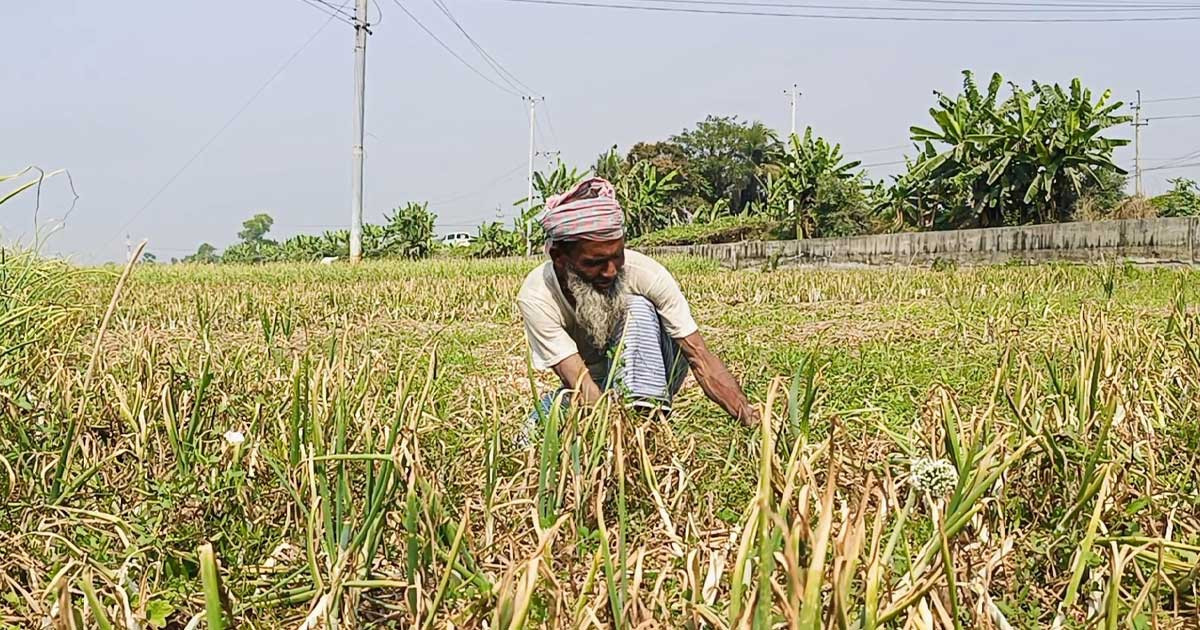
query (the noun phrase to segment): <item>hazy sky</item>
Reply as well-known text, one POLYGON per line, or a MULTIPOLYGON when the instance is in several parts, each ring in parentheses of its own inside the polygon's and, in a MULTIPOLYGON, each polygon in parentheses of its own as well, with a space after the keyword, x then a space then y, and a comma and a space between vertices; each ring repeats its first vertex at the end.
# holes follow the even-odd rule
MULTIPOLYGON (((162 259, 190 254, 203 241, 222 247, 234 241, 242 220, 261 210, 275 217, 274 237, 344 226, 349 220, 353 30, 341 22, 329 23, 278 78, 143 212, 143 206, 327 20, 321 12, 299 0, 225 0, 150 2, 74 0, 0 3, 4 67, 0 72, 0 173, 30 165, 69 169, 80 198, 64 229, 53 235, 45 249, 87 263, 124 258, 126 232, 162 259)), ((1030 80, 1067 82, 1076 75, 1097 92, 1109 87, 1127 102, 1139 88, 1146 99, 1199 95, 1200 22, 1089 24, 968 24, 826 21, 786 18, 637 12, 506 3, 500 0, 447 0, 447 4, 474 38, 517 77, 547 97, 538 130, 538 150, 561 151, 564 160, 584 167, 609 146, 664 138, 713 113, 760 120, 787 131, 787 86, 800 84, 799 120, 867 163, 899 161, 904 149, 856 153, 906 143, 908 126, 927 123, 933 89, 957 91, 964 67, 976 70, 983 85, 993 70, 1026 86, 1030 80)), ((408 200, 428 200, 439 217, 439 232, 475 227, 524 196, 528 125, 524 105, 463 67, 408 18, 393 0, 379 0, 382 18, 368 44, 366 220, 380 221, 384 212, 408 200)), ((1200 118, 1153 121, 1142 136, 1148 168, 1200 149, 1200 118)), ((431 1, 403 0, 410 10, 459 54, 483 71, 487 66, 431 1)), ((0 207, 0 240, 29 242, 33 238, 34 196, 0 207)), ((65 178, 48 182, 42 196, 41 222, 62 216, 70 204, 65 178)), ((1200 100, 1147 104, 1147 116, 1200 113, 1200 100)), ((1148 193, 1163 192, 1167 177, 1200 177, 1194 168, 1146 172, 1148 193)), ((1122 166, 1132 164, 1132 146, 1118 155, 1122 166)), ((870 168, 880 179, 898 167, 870 168)))

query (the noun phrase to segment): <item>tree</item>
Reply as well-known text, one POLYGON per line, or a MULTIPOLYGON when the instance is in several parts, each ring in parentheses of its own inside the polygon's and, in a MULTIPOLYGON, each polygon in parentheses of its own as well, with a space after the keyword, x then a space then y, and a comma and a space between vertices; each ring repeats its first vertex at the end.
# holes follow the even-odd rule
POLYGON ((273 223, 273 219, 267 214, 263 213, 259 213, 243 222, 243 230, 238 233, 238 238, 245 242, 255 242, 264 240, 264 236, 268 233, 273 223))
POLYGON ((1167 180, 1173 185, 1173 189, 1169 192, 1154 198, 1151 202, 1158 210, 1159 216, 1170 217, 1190 216, 1188 217, 1200 216, 1200 188, 1194 180, 1183 178, 1175 178, 1167 180))
POLYGON ((680 187, 677 170, 661 173, 650 160, 644 160, 631 167, 615 186, 618 201, 624 212, 624 220, 627 237, 632 238, 680 223, 681 217, 676 210, 669 207, 669 200, 680 187))
POLYGON ((384 255, 395 256, 411 259, 427 258, 433 249, 434 225, 437 217, 428 210, 428 203, 409 202, 405 206, 395 209, 386 219, 387 223, 382 228, 382 237, 379 252, 384 255))
POLYGON ((1125 174, 1112 160, 1113 150, 1129 141, 1104 137, 1101 132, 1130 120, 1114 113, 1123 103, 1109 101, 1109 90, 1096 98, 1075 79, 1065 91, 1061 86, 1034 83, 1028 92, 1011 83, 1011 97, 997 104, 1002 77, 994 73, 986 95, 978 90, 971 71, 964 71, 964 92, 954 99, 938 92, 938 106, 930 110, 935 128, 911 127, 911 136, 919 152, 883 203, 902 219, 915 220, 918 227, 938 229, 1006 225, 1069 220, 1079 200, 1105 186, 1105 171, 1125 174))
POLYGON ((527 256, 534 248, 541 245, 546 239, 538 218, 544 210, 546 202, 550 197, 564 193, 568 191, 587 176, 587 171, 580 171, 573 167, 569 167, 559 159, 553 169, 546 172, 534 172, 533 177, 533 185, 534 195, 532 200, 524 198, 514 202, 514 206, 520 208, 519 215, 514 221, 514 231, 521 236, 524 242, 524 251, 527 256))
POLYGON ((142 256, 142 262, 146 264, 154 264, 158 261, 156 255, 148 251, 145 251, 142 256))
POLYGON ((220 258, 215 247, 207 242, 201 244, 198 248, 196 253, 183 258, 184 263, 210 264, 219 262, 220 258))
POLYGON ((695 192, 710 204, 722 199, 727 200, 733 212, 739 213, 751 202, 763 198, 759 169, 770 153, 780 145, 775 132, 760 122, 748 123, 739 121, 734 117, 709 116, 690 130, 686 130, 670 138, 670 142, 678 147, 686 160, 687 181, 694 182, 695 192))
POLYGON ((498 222, 490 222, 480 226, 476 240, 472 245, 471 256, 478 258, 488 258, 512 256, 519 254, 523 246, 524 240, 523 235, 514 231, 505 229, 503 225, 498 222))
POLYGON ((853 171, 860 165, 861 161, 844 161, 839 145, 830 144, 823 138, 814 136, 810 126, 802 137, 794 134, 789 137, 786 150, 775 156, 773 162, 766 169, 778 185, 778 190, 769 184, 768 189, 770 201, 768 205, 770 214, 792 225, 797 239, 853 234, 862 231, 854 212, 862 208, 861 177, 853 171))

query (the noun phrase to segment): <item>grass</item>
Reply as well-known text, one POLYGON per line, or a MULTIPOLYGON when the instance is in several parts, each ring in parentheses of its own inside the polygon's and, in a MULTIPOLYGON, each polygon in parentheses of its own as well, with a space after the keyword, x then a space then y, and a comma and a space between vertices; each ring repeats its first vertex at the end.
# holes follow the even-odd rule
POLYGON ((726 272, 702 260, 670 260, 708 340, 771 413, 753 432, 722 416, 693 383, 684 388, 670 424, 637 422, 607 407, 586 415, 552 412, 534 450, 517 449, 511 440, 550 379, 538 374, 531 389, 514 297, 530 261, 374 263, 359 267, 283 265, 256 267, 138 266, 124 285, 106 327, 101 325, 123 270, 82 271, 28 257, 9 257, 4 262, 0 341, 0 627, 185 627, 481 627, 860 628, 955 627, 1196 627, 1200 548, 1200 428, 1200 318, 1190 304, 1199 275, 1186 270, 1057 266, 948 270, 726 272))

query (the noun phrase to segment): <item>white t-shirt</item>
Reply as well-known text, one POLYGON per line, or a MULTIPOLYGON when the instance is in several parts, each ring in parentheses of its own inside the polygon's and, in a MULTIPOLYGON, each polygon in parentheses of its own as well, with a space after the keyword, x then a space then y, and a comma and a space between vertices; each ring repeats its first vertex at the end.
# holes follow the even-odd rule
MULTIPOLYGON (((548 261, 528 274, 518 294, 517 301, 524 323, 526 335, 531 350, 533 366, 537 369, 546 371, 577 352, 589 368, 602 364, 605 358, 588 344, 586 335, 577 323, 574 309, 567 300, 556 277, 552 262, 548 261)), ((625 279, 630 294, 643 296, 655 305, 667 334, 676 339, 687 337, 697 331, 698 327, 690 312, 690 308, 676 281, 662 265, 643 254, 625 249, 625 279)))

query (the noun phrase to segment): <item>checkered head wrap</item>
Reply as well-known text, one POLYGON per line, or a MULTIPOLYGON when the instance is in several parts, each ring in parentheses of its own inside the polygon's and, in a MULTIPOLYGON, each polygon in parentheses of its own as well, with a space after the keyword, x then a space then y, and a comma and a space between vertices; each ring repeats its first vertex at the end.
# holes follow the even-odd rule
POLYGON ((624 236, 623 225, 623 212, 615 198, 615 192, 611 183, 601 178, 592 177, 582 181, 565 193, 550 197, 546 203, 546 209, 541 221, 550 242, 585 240, 594 241, 614 240, 624 236))

